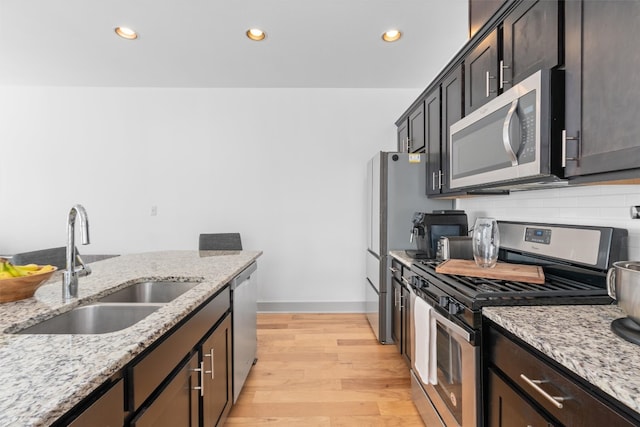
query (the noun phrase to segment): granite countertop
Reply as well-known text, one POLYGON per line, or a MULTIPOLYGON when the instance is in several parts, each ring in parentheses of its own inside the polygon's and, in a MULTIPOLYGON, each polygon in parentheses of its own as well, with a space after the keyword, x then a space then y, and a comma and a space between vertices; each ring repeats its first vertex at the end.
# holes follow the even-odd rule
POLYGON ((557 362, 633 410, 640 413, 640 346, 628 342, 613 333, 610 328, 611 321, 626 316, 617 305, 605 305, 579 306, 568 306, 485 307, 482 314, 557 362))
POLYGON ((163 251, 119 256, 91 264, 92 275, 79 278, 79 298, 68 303, 61 302, 61 276, 57 272, 47 283, 39 288, 34 297, 20 301, 0 304, 0 426, 47 426, 55 421, 187 315, 261 255, 261 251, 163 251), (83 304, 88 303, 141 279, 154 280, 171 279, 180 280, 199 279, 201 283, 133 326, 117 332, 95 335, 16 335, 11 333, 83 304))
POLYGON ((389 254, 403 264, 408 267, 412 265, 415 260, 407 255, 405 250, 396 250, 394 251, 390 251, 389 254))

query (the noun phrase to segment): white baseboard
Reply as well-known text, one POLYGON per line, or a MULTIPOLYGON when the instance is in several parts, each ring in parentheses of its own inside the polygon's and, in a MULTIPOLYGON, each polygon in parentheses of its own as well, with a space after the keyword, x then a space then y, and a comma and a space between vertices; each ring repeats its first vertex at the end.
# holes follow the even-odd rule
POLYGON ((355 301, 353 302, 258 302, 258 312, 270 312, 293 313, 365 313, 365 301, 355 301))

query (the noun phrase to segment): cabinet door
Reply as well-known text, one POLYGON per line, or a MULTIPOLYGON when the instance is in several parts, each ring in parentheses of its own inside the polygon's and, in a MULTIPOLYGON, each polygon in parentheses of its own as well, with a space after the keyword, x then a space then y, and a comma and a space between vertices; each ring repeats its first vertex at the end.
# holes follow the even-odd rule
POLYGON ((409 137, 408 120, 406 119, 401 122, 401 123, 397 128, 398 142, 398 146, 397 151, 403 153, 408 151, 408 139, 409 137))
POLYGON ((203 422, 205 427, 219 425, 219 422, 224 420, 232 404, 231 340, 231 318, 228 314, 223 321, 202 344, 201 349, 204 372, 203 413, 203 422))
POLYGON ((409 135, 408 152, 413 153, 425 152, 425 126, 424 103, 421 103, 409 116, 408 122, 409 130, 409 135))
POLYGON ((124 417, 124 382, 121 378, 106 392, 86 409, 76 418, 67 425, 70 427, 92 427, 96 426, 111 427, 118 427, 123 425, 124 417))
POLYGON ((640 95, 640 51, 637 44, 640 39, 640 1, 630 1, 603 2, 597 1, 566 1, 565 6, 566 32, 566 130, 569 138, 579 138, 566 141, 567 157, 578 159, 566 161, 565 175, 571 177, 606 172, 622 171, 639 168, 640 148, 640 121, 637 114, 640 95))
POLYGON ((411 321, 413 314, 411 313, 410 294, 409 290, 405 286, 401 286, 401 298, 402 320, 402 354, 409 367, 411 367, 411 349, 412 345, 411 340, 412 340, 411 321))
POLYGON ((427 160, 426 168, 427 172, 427 195, 440 193, 440 186, 442 169, 441 164, 442 159, 441 156, 441 108, 440 87, 438 87, 426 95, 425 102, 425 129, 427 160))
POLYGON ((470 38, 477 33, 477 32, 495 13, 506 0, 470 0, 469 4, 470 38))
POLYGON ((442 171, 439 180, 442 192, 448 191, 449 173, 449 148, 450 126, 459 120, 463 117, 463 88, 462 65, 459 65, 442 81, 442 141, 441 145, 442 149, 442 154, 441 167, 442 171))
POLYGON ((151 403, 132 421, 131 426, 136 427, 196 427, 200 424, 198 414, 200 391, 199 372, 195 370, 199 369, 199 354, 194 354, 178 371, 151 403))
POLYGON ((558 2, 543 0, 525 0, 505 18, 503 25, 503 56, 502 81, 498 75, 500 89, 506 85, 506 89, 541 69, 550 69, 560 64, 558 36, 558 2), (503 85, 504 81, 508 82, 503 85))
POLYGON ((401 341, 402 333, 402 322, 400 305, 401 293, 401 286, 397 279, 393 278, 392 281, 393 302, 392 329, 392 338, 397 348, 400 353, 402 352, 402 345, 401 341))
POLYGON ((554 425, 545 415, 539 412, 515 391, 505 382, 491 369, 489 369, 488 377, 487 422, 488 427, 530 426, 533 427, 546 427, 554 425))
POLYGON ((496 97, 498 85, 497 77, 498 73, 498 32, 497 28, 481 41, 479 45, 472 49, 465 59, 465 114, 469 114, 490 100, 496 97))

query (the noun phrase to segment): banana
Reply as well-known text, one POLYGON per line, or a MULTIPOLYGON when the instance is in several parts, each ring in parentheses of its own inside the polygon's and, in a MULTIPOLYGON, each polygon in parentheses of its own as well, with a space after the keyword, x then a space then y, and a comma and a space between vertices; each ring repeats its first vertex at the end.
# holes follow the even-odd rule
POLYGON ((0 280, 4 279, 13 278, 8 272, 4 271, 3 271, 1 272, 0 273, 0 280))
POLYGON ((23 274, 16 269, 10 262, 6 262, 5 265, 5 271, 6 271, 14 277, 21 277, 23 274))

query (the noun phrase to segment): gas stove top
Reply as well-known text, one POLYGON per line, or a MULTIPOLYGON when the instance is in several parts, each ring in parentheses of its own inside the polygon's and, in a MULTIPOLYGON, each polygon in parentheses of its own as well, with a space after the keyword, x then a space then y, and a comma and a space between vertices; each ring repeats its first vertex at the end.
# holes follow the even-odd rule
POLYGON ((479 328, 481 321, 481 308, 487 306, 609 304, 613 301, 608 295, 606 288, 606 272, 612 263, 626 257, 626 230, 606 227, 560 225, 499 221, 501 243, 499 259, 504 262, 542 266, 545 276, 545 284, 535 284, 517 281, 481 278, 435 273, 440 260, 416 260, 411 268, 415 275, 410 282, 417 295, 427 300, 441 312, 475 329, 479 328))

